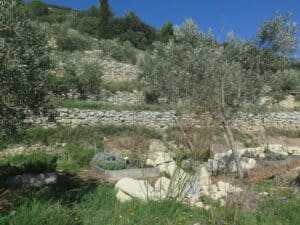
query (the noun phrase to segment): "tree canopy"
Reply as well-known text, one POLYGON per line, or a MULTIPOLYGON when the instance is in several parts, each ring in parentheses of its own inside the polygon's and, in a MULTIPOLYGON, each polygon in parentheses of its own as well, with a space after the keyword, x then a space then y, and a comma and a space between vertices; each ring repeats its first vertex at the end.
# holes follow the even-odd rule
POLYGON ((17 0, 1 0, 0 3, 1 8, 0 21, 0 96, 0 137, 10 135, 14 135, 17 130, 21 127, 26 110, 31 110, 38 113, 40 107, 44 105, 47 92, 46 86, 47 82, 47 72, 50 67, 49 52, 47 47, 47 41, 44 34, 30 22, 22 5, 17 0))

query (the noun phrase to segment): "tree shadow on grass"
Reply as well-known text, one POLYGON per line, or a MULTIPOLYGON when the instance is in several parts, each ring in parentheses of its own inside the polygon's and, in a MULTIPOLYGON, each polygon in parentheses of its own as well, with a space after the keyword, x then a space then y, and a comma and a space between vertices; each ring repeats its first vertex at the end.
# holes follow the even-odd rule
POLYGON ((69 207, 73 204, 78 202, 87 194, 94 191, 99 185, 99 181, 95 179, 91 178, 83 178, 75 174, 59 173, 57 183, 53 185, 46 186, 38 188, 34 187, 24 187, 16 189, 10 188, 0 188, 0 215, 6 214, 17 208, 21 205, 29 202, 35 199, 45 201, 58 202, 64 206, 69 207))

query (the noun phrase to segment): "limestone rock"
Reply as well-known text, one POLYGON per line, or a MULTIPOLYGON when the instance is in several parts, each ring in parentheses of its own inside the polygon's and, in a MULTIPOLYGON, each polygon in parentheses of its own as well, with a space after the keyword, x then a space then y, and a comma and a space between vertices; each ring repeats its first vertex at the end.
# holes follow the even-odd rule
POLYGON ((155 166, 156 166, 166 163, 172 162, 174 161, 173 159, 168 153, 164 152, 156 152, 154 155, 155 160, 154 162, 155 166))
POLYGON ((300 156, 300 147, 287 147, 287 153, 295 156, 300 156))
POLYGON ((137 180, 130 178, 123 178, 117 182, 115 186, 117 190, 120 190, 131 197, 146 201, 146 200, 151 199, 154 197, 154 190, 150 184, 146 181, 141 180, 137 180))
POLYGON ((155 166, 155 162, 151 159, 147 159, 146 161, 146 165, 151 166, 155 166))
POLYGON ((169 188, 171 183, 171 180, 165 177, 162 177, 158 179, 155 184, 154 188, 155 192, 155 196, 159 199, 163 199, 167 197, 169 188))
POLYGON ((206 166, 202 165, 201 166, 200 165, 196 171, 195 175, 197 180, 197 183, 200 189, 205 192, 208 191, 209 187, 211 184, 211 179, 210 174, 206 166))
POLYGON ((181 169, 176 165, 175 161, 171 161, 173 162, 166 163, 158 166, 159 170, 160 168, 160 173, 165 173, 167 176, 172 177, 176 170, 177 170, 181 169))
POLYGON ((268 148, 268 150, 276 155, 284 155, 282 156, 288 155, 287 151, 285 151, 283 146, 278 144, 272 144, 274 145, 269 145, 268 148))
POLYGON ((119 201, 123 203, 124 202, 131 201, 132 199, 129 195, 125 194, 122 190, 120 190, 118 191, 116 196, 119 201))
MULTIPOLYGON (((256 160, 251 158, 241 157, 243 158, 240 158, 241 165, 243 170, 247 171, 252 169, 255 168, 256 164, 256 160)), ((237 172, 237 169, 235 161, 233 161, 235 160, 231 161, 229 168, 231 172, 237 172)))
POLYGON ((215 200, 219 200, 229 195, 230 194, 237 193, 243 191, 240 187, 236 187, 230 184, 231 183, 222 182, 224 181, 220 181, 216 184, 211 186, 209 194, 211 198, 215 200))

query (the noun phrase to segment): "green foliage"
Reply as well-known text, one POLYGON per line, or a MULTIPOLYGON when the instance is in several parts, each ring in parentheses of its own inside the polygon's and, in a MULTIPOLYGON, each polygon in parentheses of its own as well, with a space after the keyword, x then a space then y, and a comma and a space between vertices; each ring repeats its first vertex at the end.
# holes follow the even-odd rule
POLYGON ((132 12, 130 12, 124 17, 126 18, 116 18, 113 20, 113 24, 112 28, 113 32, 113 37, 118 38, 123 41, 130 41, 134 46, 134 47, 145 50, 146 49, 156 40, 157 40, 157 37, 155 29, 147 24, 141 21, 139 17, 132 12))
MULTIPOLYGON (((198 110, 208 111, 219 118, 221 112, 226 119, 231 119, 241 110, 242 106, 256 104, 261 93, 264 82, 262 74, 251 68, 249 69, 244 68, 239 62, 229 59, 224 48, 217 43, 211 33, 204 33, 200 31, 198 26, 191 20, 187 20, 183 25, 175 28, 175 34, 174 39, 165 44, 163 43, 155 43, 153 51, 144 60, 141 65, 141 69, 140 80, 145 84, 146 89, 167 98, 169 102, 175 102, 179 99, 183 99, 188 103, 194 103, 198 110)), ((234 44, 239 45, 239 43, 234 44)))
MULTIPOLYGON (((266 200, 260 208, 253 213, 239 207, 221 207, 215 204, 209 212, 202 209, 192 208, 174 201, 151 201, 144 203, 136 200, 125 203, 121 203, 117 201, 114 186, 109 184, 102 184, 95 189, 85 189, 80 198, 76 198, 71 203, 66 205, 60 201, 64 198, 53 199, 53 194, 61 190, 57 187, 53 193, 47 193, 52 200, 46 201, 40 199, 47 199, 45 193, 48 189, 42 192, 31 190, 30 198, 25 198, 19 207, 7 215, 0 217, 0 224, 13 224, 11 225, 28 224, 37 225, 41 224, 47 219, 47 225, 73 225, 77 224, 90 225, 98 224, 103 225, 150 225, 155 224, 159 225, 174 224, 193 224, 198 223, 210 225, 226 224, 247 225, 273 225, 274 223, 279 225, 298 225, 300 201, 295 195, 283 195, 280 199, 266 200)), ((65 185, 61 197, 72 195, 75 190, 80 189, 78 185, 65 185)), ((208 199, 207 204, 212 203, 208 199)))
POLYGON ((107 39, 111 38, 112 34, 111 33, 111 27, 113 16, 113 14, 110 8, 109 1, 107 0, 100 0, 99 19, 98 35, 99 39, 107 39))
POLYGON ((162 112, 174 109, 176 109, 176 108, 169 105, 159 104, 138 105, 130 104, 115 105, 115 104, 101 102, 95 101, 91 101, 77 100, 58 98, 52 98, 50 102, 53 106, 58 107, 70 108, 89 109, 105 110, 128 111, 160 111, 162 112))
POLYGON ((292 93, 299 92, 300 92, 300 71, 292 70, 282 70, 284 71, 279 71, 273 76, 274 78, 274 82, 272 87, 275 92, 279 95, 281 94, 281 95, 285 96, 292 93))
POLYGON ((100 66, 100 62, 98 58, 91 58, 83 56, 82 52, 66 53, 64 52, 62 53, 57 52, 54 54, 57 67, 56 73, 54 73, 50 76, 49 81, 50 90, 57 95, 64 95, 72 91, 74 91, 80 94, 83 99, 89 94, 99 94, 101 90, 102 80, 101 81, 102 73, 102 67, 100 66))
POLYGON ((291 21, 291 13, 287 13, 284 17, 278 13, 277 13, 273 19, 264 22, 259 29, 257 36, 257 43, 260 48, 267 49, 276 54, 283 55, 287 55, 292 54, 296 52, 298 47, 298 38, 295 36, 298 30, 298 26, 296 22, 291 21))
POLYGON ((57 143, 72 143, 83 146, 87 148, 93 148, 96 146, 97 149, 101 149, 102 147, 103 132, 101 131, 101 127, 90 128, 86 127, 68 128, 70 127, 58 126, 60 127, 47 129, 41 128, 32 128, 27 130, 20 138, 19 142, 24 143, 30 145, 38 143, 46 145, 53 145, 57 143))
POLYGON ((58 202, 53 203, 51 202, 44 202, 40 200, 34 199, 26 203, 19 208, 17 213, 12 213, 4 218, 0 218, 0 224, 21 225, 39 225, 43 224, 52 225, 78 225, 78 223, 69 210, 65 208, 58 202))
POLYGON ((170 39, 174 38, 174 33, 173 24, 170 22, 168 22, 164 24, 159 32, 159 40, 162 42, 167 43, 170 39))
POLYGON ((87 58, 83 58, 80 53, 76 53, 72 55, 74 56, 65 60, 64 65, 64 80, 66 83, 69 90, 74 90, 80 93, 83 98, 88 94, 99 94, 101 89, 101 85, 102 69, 98 62, 91 61, 87 58))
POLYGON ((138 88, 138 84, 134 81, 121 81, 119 82, 105 82, 103 85, 103 89, 104 89, 112 93, 115 93, 119 91, 122 92, 132 92, 138 88))
POLYGON ((96 17, 84 17, 82 18, 81 18, 78 25, 78 29, 81 33, 90 35, 94 37, 97 35, 97 22, 98 18, 96 17))
POLYGON ((48 15, 48 6, 45 4, 40 0, 34 0, 26 4, 26 8, 28 8, 30 15, 32 18, 36 18, 41 16, 48 15))
POLYGON ((254 185, 257 190, 264 192, 270 192, 275 189, 276 189, 276 180, 274 179, 269 179, 267 180, 263 180, 258 182, 254 185))
POLYGON ((103 169, 108 170, 119 170, 126 169, 127 167, 126 163, 114 162, 111 162, 107 163, 103 165, 103 169))
POLYGON ((47 73, 51 66, 49 58, 49 51, 47 47, 47 41, 45 36, 27 17, 23 7, 18 1, 12 0, 7 1, 1 0, 0 5, 1 10, 0 19, 0 72, 0 138, 14 135, 21 127, 24 116, 24 111, 29 109, 37 113, 40 107, 45 106, 45 97, 47 94, 47 73))
POLYGON ((95 153, 96 149, 86 148, 85 148, 80 145, 71 142, 66 145, 65 150, 62 154, 62 155, 59 159, 58 165, 58 169, 60 169, 66 171, 75 171, 79 169, 86 168, 88 168, 93 157, 95 153))
POLYGON ((54 145, 57 143, 71 143, 83 146, 88 149, 96 149, 100 151, 102 148, 102 143, 103 137, 110 136, 141 136, 146 139, 162 139, 161 134, 155 130, 142 127, 126 126, 120 126, 106 125, 108 126, 86 127, 80 127, 72 128, 63 126, 59 126, 56 128, 31 128, 24 132, 15 143, 21 143, 31 145, 39 143, 45 145, 54 145))
POLYGON ((75 50, 81 51, 90 49, 91 45, 90 43, 90 39, 84 36, 77 31, 72 29, 64 28, 66 27, 61 27, 60 32, 59 32, 57 37, 56 38, 56 42, 58 46, 59 50, 64 51, 77 51, 75 50))
POLYGON ((53 155, 49 155, 44 153, 32 153, 28 155, 21 155, 11 156, 4 158, 3 157, 0 161, 0 177, 1 183, 6 180, 9 176, 12 176, 24 174, 37 174, 44 173, 53 172, 56 170, 57 162, 57 156, 53 155))
POLYGON ((137 60, 137 52, 130 42, 126 41, 122 42, 118 40, 100 40, 99 45, 99 47, 104 54, 105 55, 117 60, 118 61, 126 63, 136 64, 137 60))

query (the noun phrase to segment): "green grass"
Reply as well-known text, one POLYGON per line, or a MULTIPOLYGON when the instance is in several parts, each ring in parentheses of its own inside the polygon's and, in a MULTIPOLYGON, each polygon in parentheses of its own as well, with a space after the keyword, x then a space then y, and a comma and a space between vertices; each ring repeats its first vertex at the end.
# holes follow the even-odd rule
POLYGON ((42 224, 53 225, 148 225, 192 225, 196 223, 211 225, 295 225, 299 224, 300 218, 299 210, 300 204, 299 198, 292 194, 281 196, 264 202, 260 209, 253 213, 247 211, 239 208, 229 207, 224 208, 216 205, 208 212, 201 209, 192 208, 174 201, 167 201, 155 202, 151 201, 147 203, 136 201, 120 204, 115 197, 116 193, 113 186, 108 184, 102 184, 98 186, 94 183, 92 184, 87 181, 69 180, 64 178, 63 189, 56 187, 49 188, 43 191, 37 189, 24 191, 24 193, 19 193, 18 199, 18 203, 0 217, 0 224, 19 225, 38 225, 42 224))
POLYGON ((97 149, 85 148, 79 145, 72 143, 68 143, 65 148, 65 151, 59 154, 59 158, 57 168, 59 170, 71 172, 76 172, 82 169, 87 169, 90 167, 90 163, 93 157, 98 150, 97 149))
POLYGON ((103 148, 102 147, 102 141, 104 137, 111 136, 121 136, 142 137, 145 139, 161 139, 162 137, 160 133, 156 130, 143 127, 129 126, 123 125, 121 126, 109 125, 101 126, 90 127, 82 126, 84 127, 79 126, 73 128, 65 126, 57 126, 57 128, 40 128, 38 127, 29 129, 22 134, 15 140, 10 143, 13 144, 22 144, 31 145, 39 143, 45 145, 54 145, 57 143, 73 143, 87 147, 99 149, 103 148))
POLYGON ((122 81, 118 82, 106 82, 103 84, 103 88, 108 91, 112 93, 116 93, 117 91, 124 92, 133 92, 133 91, 138 89, 138 85, 136 81, 122 81))
POLYGON ((126 169, 127 167, 126 163, 110 162, 111 163, 107 163, 103 165, 103 169, 108 170, 119 170, 126 169))
POLYGON ((160 111, 162 112, 171 110, 175 110, 175 108, 168 105, 161 104, 153 105, 140 105, 128 104, 116 105, 108 103, 93 101, 74 100, 70 99, 54 98, 51 99, 51 103, 54 107, 73 108, 84 109, 105 110, 127 111, 160 111))
POLYGON ((81 169, 90 167, 90 162, 95 153, 103 150, 103 138, 111 136, 116 137, 120 136, 131 137, 136 140, 145 141, 152 139, 162 139, 161 135, 157 130, 142 127, 126 126, 122 126, 106 125, 108 126, 86 127, 82 127, 78 126, 73 128, 64 126, 59 126, 56 128, 40 128, 38 127, 29 129, 15 139, 6 144, 6 147, 20 144, 23 145, 33 145, 38 144, 50 146, 55 146, 58 144, 65 143, 64 151, 58 154, 58 169, 66 171, 77 171, 81 169))
POLYGON ((3 158, 0 159, 0 186, 5 182, 8 177, 17 175, 26 174, 36 174, 52 172, 56 171, 57 161, 57 156, 39 152, 35 152, 28 155, 21 155, 11 156, 3 158))

